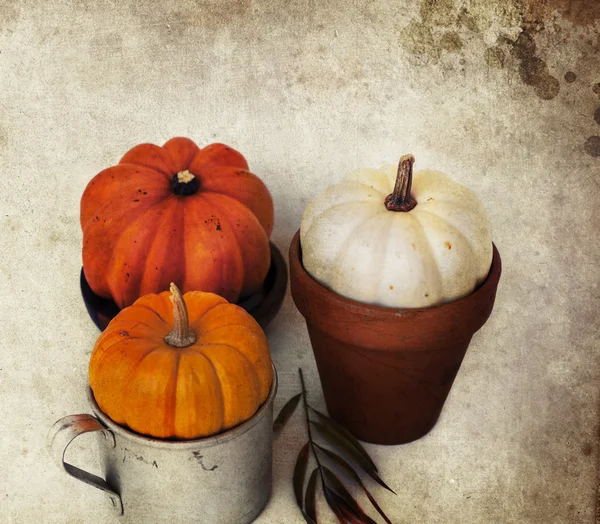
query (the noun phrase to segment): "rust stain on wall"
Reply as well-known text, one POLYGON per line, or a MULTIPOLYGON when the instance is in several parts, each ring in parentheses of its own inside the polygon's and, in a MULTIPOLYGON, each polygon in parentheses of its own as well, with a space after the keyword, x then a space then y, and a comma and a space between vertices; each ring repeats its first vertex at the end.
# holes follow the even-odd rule
POLYGON ((524 17, 526 21, 543 21, 549 19, 555 11, 574 24, 582 26, 590 26, 600 19, 600 3, 596 0, 524 0, 524 17))
POLYGON ((591 136, 587 138, 587 139, 584 145, 584 149, 587 154, 593 157, 600 157, 600 136, 591 136))
POLYGON ((500 68, 504 68, 506 60, 506 56, 503 50, 499 46, 495 46, 486 49, 484 53, 484 59, 486 63, 489 67, 500 68))
POLYGON ((417 58, 421 64, 437 64, 443 52, 463 55, 464 36, 470 37, 479 35, 480 29, 478 20, 463 6, 454 2, 454 0, 421 0, 419 4, 419 18, 414 18, 400 33, 400 45, 408 52, 417 58))
MULTIPOLYGON (((408 52, 421 58, 422 63, 436 64, 443 52, 460 52, 464 46, 461 34, 467 31, 483 40, 483 33, 494 25, 503 28, 521 27, 522 31, 516 40, 504 37, 498 46, 493 46, 485 49, 483 56, 485 62, 489 67, 502 68, 507 65, 506 56, 501 44, 509 44, 511 54, 517 58, 519 75, 523 83, 533 87, 533 91, 540 99, 549 100, 557 96, 560 90, 560 83, 557 77, 551 74, 549 65, 536 52, 536 44, 534 38, 534 30, 544 31, 544 25, 552 20, 557 13, 573 23, 584 26, 590 26, 600 19, 600 2, 592 2, 588 0, 515 0, 509 1, 495 0, 465 3, 459 0, 419 0, 419 19, 415 18, 401 32, 400 43, 408 52)), ((564 81, 573 82, 577 76, 571 71, 564 81)))
POLYGON ((458 10, 453 0, 421 0, 419 10, 423 22, 429 25, 448 26, 453 25, 458 10))
MULTIPOLYGON (((562 81, 568 85, 577 81, 577 71, 566 71, 560 81, 553 68, 553 60, 560 52, 560 44, 556 38, 548 49, 538 49, 536 38, 543 42, 546 38, 537 38, 548 30, 556 30, 558 21, 562 19, 583 29, 589 45, 600 53, 600 39, 595 28, 600 19, 600 1, 592 0, 489 0, 485 1, 443 0, 419 0, 418 5, 418 15, 400 32, 400 45, 410 54, 416 58, 417 65, 435 65, 439 63, 446 67, 442 58, 445 52, 459 54, 462 66, 466 63, 465 44, 474 41, 483 49, 481 56, 488 68, 514 70, 523 84, 531 87, 531 92, 542 100, 552 100, 560 93, 562 81), (489 41, 490 29, 499 35, 495 45, 485 45, 489 41)), ((600 136, 589 136, 582 148, 589 156, 600 157, 600 136)), ((592 86, 593 93, 600 95, 600 81, 592 86)), ((594 115, 595 122, 600 123, 600 107, 594 115)), ((570 37, 568 31, 561 38, 567 43, 570 37)))
MULTIPOLYGON (((421 0, 419 12, 422 21, 414 21, 404 30, 402 42, 405 48, 411 53, 429 58, 434 64, 443 50, 451 52, 458 52, 464 47, 459 33, 450 29, 462 30, 467 29, 475 35, 482 37, 481 32, 489 28, 494 22, 502 27, 519 26, 524 28, 517 40, 504 39, 504 44, 509 44, 512 48, 512 53, 519 61, 519 71, 521 80, 527 85, 532 86, 536 95, 542 99, 547 100, 554 98, 560 90, 560 84, 557 78, 551 75, 547 63, 536 55, 536 45, 531 32, 525 28, 526 11, 529 18, 537 18, 540 13, 524 7, 520 0, 509 2, 491 2, 472 4, 469 9, 451 0, 436 1, 432 0, 421 0), (444 28, 444 33, 436 38, 435 33, 444 28)), ((503 68, 507 62, 504 50, 497 45, 484 50, 484 61, 489 67, 503 68)))
POLYGON ((572 83, 576 81, 577 77, 577 76, 574 72, 570 71, 569 70, 566 74, 565 72, 564 78, 567 83, 572 83))
MULTIPOLYGON (((483 40, 483 31, 490 28, 494 22, 502 27, 520 27, 524 29, 515 41, 504 36, 502 43, 509 46, 509 51, 518 61, 519 76, 524 84, 532 86, 535 94, 543 100, 549 100, 557 96, 560 90, 560 81, 551 74, 546 62, 536 54, 536 45, 532 31, 526 28, 525 8, 521 1, 474 3, 468 8, 451 0, 421 0, 419 11, 421 20, 413 20, 401 34, 401 43, 407 51, 421 58, 426 63, 437 63, 443 51, 457 53, 463 49, 463 41, 459 32, 467 31, 483 40)), ((483 56, 485 62, 489 67, 502 68, 506 66, 506 54, 500 45, 485 49, 483 56)), ((536 18, 540 13, 527 8, 528 17, 536 18)))
POLYGON ((512 51, 514 56, 520 60, 519 70, 520 78, 524 84, 532 86, 536 95, 540 98, 545 100, 549 100, 557 96, 560 90, 560 84, 557 78, 550 74, 548 64, 536 54, 537 48, 533 35, 530 30, 524 30, 512 45, 512 51))
POLYGON ((436 40, 430 27, 426 24, 417 20, 413 20, 401 31, 401 45, 406 51, 419 58, 425 63, 430 63, 437 64, 441 50, 436 40))
POLYGON ((463 42, 460 36, 455 32, 449 32, 443 34, 441 38, 439 43, 441 48, 449 52, 456 52, 460 51, 463 47, 463 42))

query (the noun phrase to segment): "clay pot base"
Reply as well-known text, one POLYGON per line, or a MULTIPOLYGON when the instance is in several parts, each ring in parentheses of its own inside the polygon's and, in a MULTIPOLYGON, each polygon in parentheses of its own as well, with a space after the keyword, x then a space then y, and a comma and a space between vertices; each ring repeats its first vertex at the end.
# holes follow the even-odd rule
MULTIPOLYGON (((263 329, 272 321, 279 311, 285 295, 287 284, 287 266, 281 253, 271 241, 270 245, 271 255, 271 265, 262 287, 258 292, 237 304, 251 314, 263 329)), ((120 309, 113 301, 100 297, 94 293, 87 282, 82 268, 80 275, 80 286, 83 299, 89 315, 96 326, 102 331, 106 328, 111 320, 119 313, 120 309)))
POLYGON ((341 296, 321 285, 308 274, 302 264, 298 231, 292 241, 289 253, 291 292, 296 306, 305 319, 329 415, 361 440, 379 444, 400 444, 419 439, 432 429, 436 422, 458 371, 473 334, 484 325, 492 310, 501 270, 500 255, 494 245, 492 266, 485 282, 467 297, 445 304, 428 308, 398 309, 365 304, 341 296))

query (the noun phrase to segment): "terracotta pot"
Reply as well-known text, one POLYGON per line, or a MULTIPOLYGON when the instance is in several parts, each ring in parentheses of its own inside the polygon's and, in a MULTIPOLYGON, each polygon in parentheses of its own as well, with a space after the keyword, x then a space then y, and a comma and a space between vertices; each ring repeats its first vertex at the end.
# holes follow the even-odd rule
POLYGON ((292 241, 289 254, 291 290, 295 304, 305 318, 320 377, 329 414, 361 440, 381 444, 399 444, 416 440, 430 431, 435 425, 460 366, 473 334, 482 327, 491 313, 501 272, 501 257, 494 245, 492 266, 485 282, 467 297, 440 306, 414 309, 396 309, 365 304, 341 296, 321 285, 306 272, 302 264, 298 231, 292 241))

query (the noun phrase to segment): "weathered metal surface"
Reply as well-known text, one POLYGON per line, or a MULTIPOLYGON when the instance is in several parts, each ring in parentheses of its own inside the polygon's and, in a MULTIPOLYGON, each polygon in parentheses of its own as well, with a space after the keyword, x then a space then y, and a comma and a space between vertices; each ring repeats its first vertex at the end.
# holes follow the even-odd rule
POLYGON ((216 436, 200 440, 172 442, 140 436, 117 425, 100 410, 90 390, 88 397, 90 406, 94 415, 71 415, 58 420, 49 433, 49 445, 56 462, 70 475, 105 492, 111 507, 124 523, 164 524, 165 522, 215 524, 248 524, 261 512, 270 496, 272 483, 272 439, 273 403, 277 388, 277 376, 274 371, 274 380, 267 400, 252 418, 233 429, 216 436), (97 441, 102 466, 103 478, 89 473, 64 461, 64 455, 71 441, 80 434, 92 431, 99 433, 97 441))

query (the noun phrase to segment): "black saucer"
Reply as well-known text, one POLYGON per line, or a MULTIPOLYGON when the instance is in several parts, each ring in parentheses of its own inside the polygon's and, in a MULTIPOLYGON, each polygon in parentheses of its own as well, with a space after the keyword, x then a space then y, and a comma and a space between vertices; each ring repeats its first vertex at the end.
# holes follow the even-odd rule
MULTIPOLYGON (((243 308, 252 315, 263 329, 272 321, 279 311, 285 295, 287 284, 287 266, 281 253, 271 241, 270 245, 271 253, 271 265, 262 287, 258 292, 237 304, 243 308)), ((93 292, 86 279, 82 268, 80 275, 80 284, 82 296, 87 310, 92 320, 101 331, 105 329, 111 320, 119 313, 120 309, 113 301, 100 297, 93 292)))

